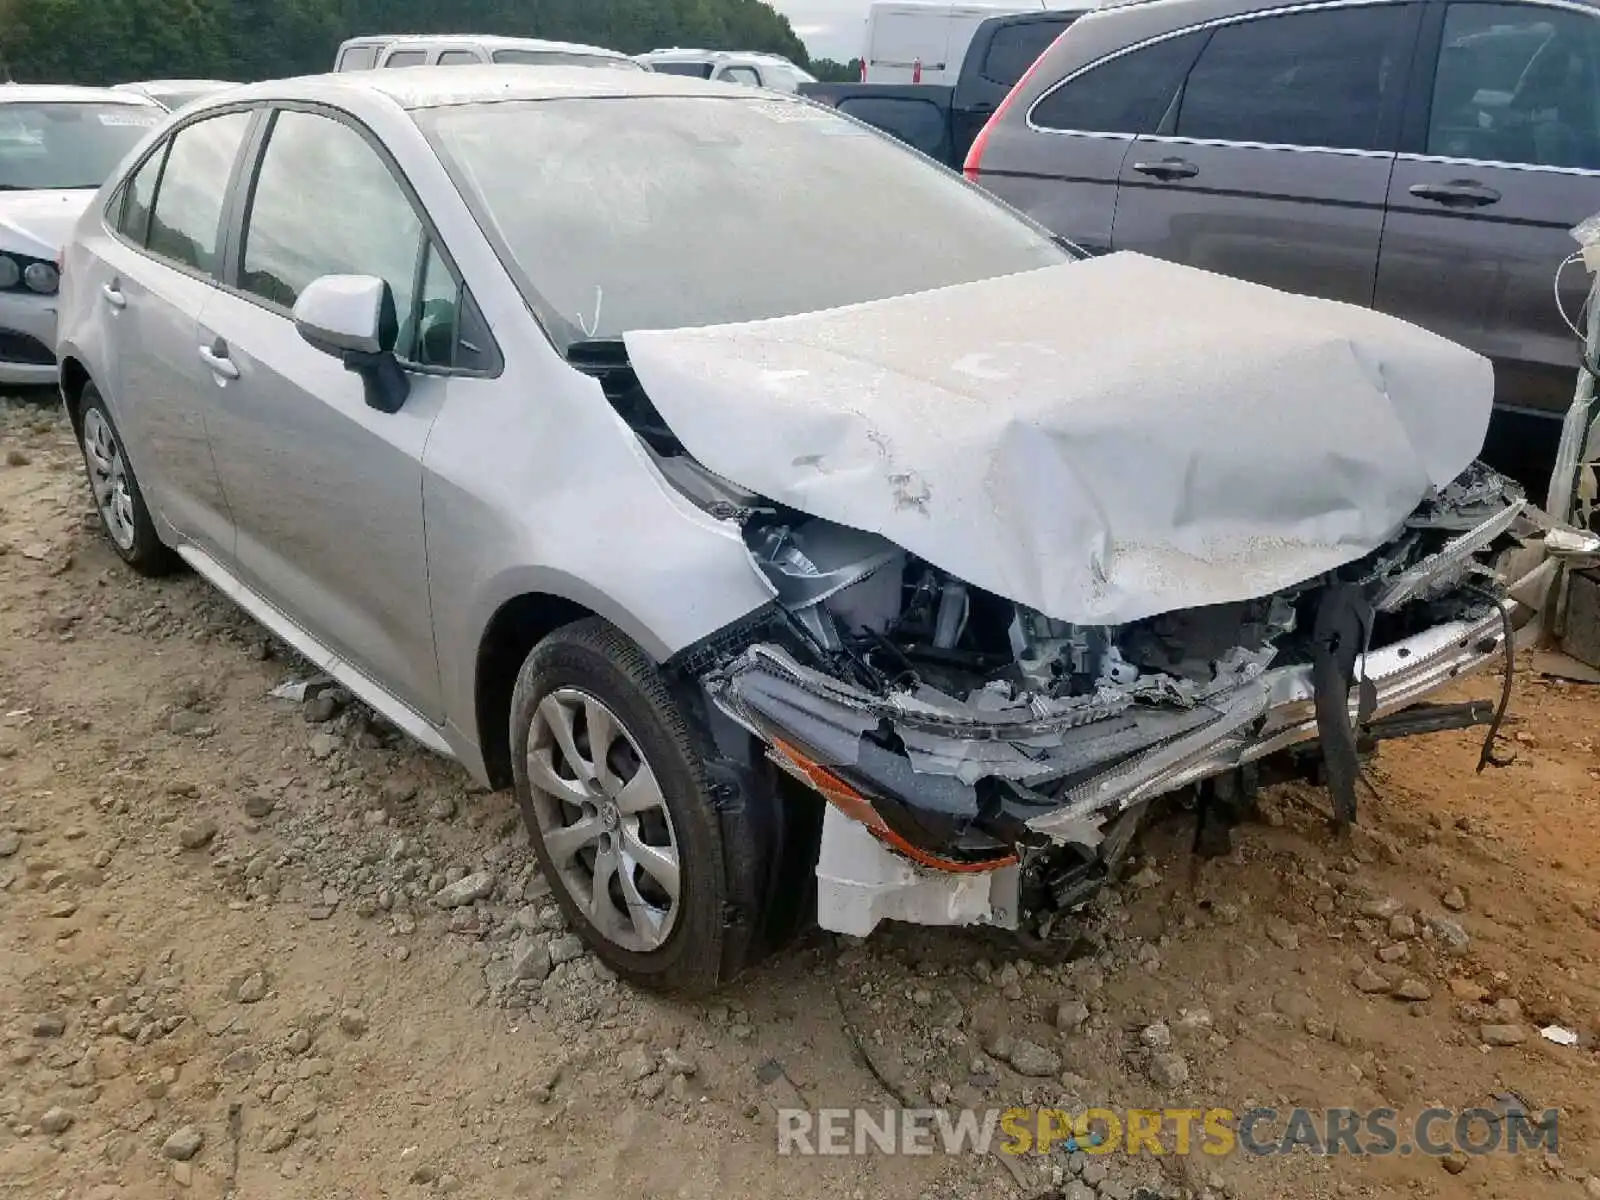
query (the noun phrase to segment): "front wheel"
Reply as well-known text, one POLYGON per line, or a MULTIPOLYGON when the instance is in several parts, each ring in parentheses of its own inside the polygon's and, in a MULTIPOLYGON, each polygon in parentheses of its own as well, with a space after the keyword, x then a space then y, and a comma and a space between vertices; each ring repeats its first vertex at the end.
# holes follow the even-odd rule
POLYGON ((655 667, 636 645, 605 622, 593 618, 559 629, 534 648, 520 671, 512 702, 511 729, 516 796, 536 854, 567 919, 599 957, 620 976, 641 985, 681 992, 706 992, 722 980, 728 890, 721 829, 697 741, 655 667))

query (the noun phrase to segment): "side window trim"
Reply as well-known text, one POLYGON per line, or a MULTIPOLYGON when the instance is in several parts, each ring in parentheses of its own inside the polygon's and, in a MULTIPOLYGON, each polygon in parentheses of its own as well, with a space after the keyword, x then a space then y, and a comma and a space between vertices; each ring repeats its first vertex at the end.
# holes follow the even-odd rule
MULTIPOLYGON (((1025 118, 1030 131, 1061 136, 1103 138, 1133 142, 1136 136, 1171 144, 1323 152, 1354 157, 1395 157, 1396 150, 1364 150, 1281 143, 1265 143, 1178 137, 1172 132, 1188 80, 1210 41, 1200 43, 1198 51, 1154 133, 1143 135, 1057 129, 1035 123, 1034 111, 1055 92, 1090 71, 1113 60, 1163 42, 1194 33, 1211 33, 1221 28, 1245 24, 1276 17, 1355 8, 1388 7, 1388 0, 1327 0, 1321 3, 1294 4, 1209 20, 1152 37, 1085 64, 1052 85, 1031 104, 1025 118)), ((1404 6, 1409 10, 1413 48, 1417 43, 1417 30, 1424 11, 1446 7, 1435 0, 1412 0, 1404 6)), ((1391 141, 1398 145, 1399 127, 1411 84, 1408 78, 1399 103, 1386 114, 1391 141)))
POLYGON ((220 285, 233 238, 232 211, 243 169, 248 161, 253 142, 262 123, 264 108, 259 104, 241 104, 210 109, 191 117, 164 134, 160 141, 145 154, 122 179, 115 198, 102 213, 103 224, 114 238, 142 255, 171 269, 209 283, 220 285), (238 112, 250 113, 251 121, 231 169, 229 180, 225 187, 222 211, 219 218, 220 243, 216 266, 208 273, 152 251, 148 248, 149 224, 153 221, 156 201, 161 193, 172 144, 184 130, 203 121, 238 112), (121 223, 132 180, 157 153, 163 157, 153 192, 143 242, 135 242, 123 233, 121 223), (110 219, 114 209, 117 219, 110 219))
MULTIPOLYGON (((1451 0, 1447 4, 1436 1, 1425 5, 1426 12, 1413 65, 1399 140, 1399 157, 1404 161, 1524 171, 1589 178, 1600 177, 1600 170, 1427 154, 1436 76, 1442 50, 1448 11, 1458 3, 1470 3, 1474 0, 1451 0)), ((1498 0, 1531 9, 1547 9, 1576 14, 1600 22, 1600 9, 1583 4, 1552 0, 1498 0)), ((1478 0, 1484 3, 1493 3, 1497 0, 1478 0)))
MULTIPOLYGON (((225 272, 214 281, 221 289, 278 316, 292 319, 292 311, 239 286, 246 230, 272 130, 280 113, 287 111, 301 112, 334 120, 353 130, 376 154, 416 214, 422 230, 414 273, 419 281, 425 265, 431 245, 455 280, 460 293, 471 298, 463 275, 405 173, 372 131, 349 112, 321 104, 295 101, 277 101, 259 111, 257 123, 245 140, 245 149, 236 166, 226 213, 225 272)), ((407 370, 422 374, 439 374, 497 378, 503 369, 503 357, 491 334, 487 355, 492 367, 477 370, 426 366, 403 360, 407 370)))

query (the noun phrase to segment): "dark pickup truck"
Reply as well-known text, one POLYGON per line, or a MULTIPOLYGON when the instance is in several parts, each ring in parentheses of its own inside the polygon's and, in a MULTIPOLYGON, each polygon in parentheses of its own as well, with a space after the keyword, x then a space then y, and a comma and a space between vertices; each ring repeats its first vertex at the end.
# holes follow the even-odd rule
POLYGON ((1035 11, 991 17, 979 25, 964 57, 955 86, 923 84, 801 84, 800 94, 887 132, 942 163, 959 169, 973 141, 1011 89, 1064 29, 1088 10, 1067 9, 1035 11))

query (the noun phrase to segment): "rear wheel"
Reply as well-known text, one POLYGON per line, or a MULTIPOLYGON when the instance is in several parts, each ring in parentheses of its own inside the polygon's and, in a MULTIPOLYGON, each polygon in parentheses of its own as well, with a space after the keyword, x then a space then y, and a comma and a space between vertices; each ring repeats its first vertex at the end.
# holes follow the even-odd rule
POLYGON ((652 662, 626 636, 600 620, 590 619, 560 629, 535 647, 522 667, 513 697, 511 731, 516 795, 537 856, 567 919, 600 958, 620 975, 638 984, 676 991, 708 991, 728 973, 724 959, 730 896, 721 825, 697 740, 652 662))
POLYGON ((178 565, 178 557, 160 541, 120 438, 102 398, 92 383, 85 385, 80 402, 79 439, 97 512, 114 549, 128 565, 141 574, 155 576, 168 573, 178 565))

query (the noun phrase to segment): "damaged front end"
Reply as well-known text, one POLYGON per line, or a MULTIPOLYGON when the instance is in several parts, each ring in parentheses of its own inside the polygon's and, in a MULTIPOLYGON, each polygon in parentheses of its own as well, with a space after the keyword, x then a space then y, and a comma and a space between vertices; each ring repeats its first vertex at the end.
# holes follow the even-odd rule
POLYGON ((1527 505, 1513 484, 1477 465, 1420 506, 1384 547, 1339 571, 1259 599, 1167 613, 1112 628, 1069 625, 972 586, 882 539, 747 497, 729 509, 778 598, 772 618, 720 647, 699 676, 714 705, 762 740, 775 763, 828 801, 818 870, 819 922, 826 928, 863 936, 886 917, 928 924, 985 924, 1047 932, 1056 916, 1085 901, 1117 865, 1150 801, 1318 738, 1338 819, 1353 820, 1361 741, 1491 722, 1492 705, 1419 705, 1429 694, 1472 669, 1508 661, 1516 602, 1489 565, 1513 542, 1527 505))

